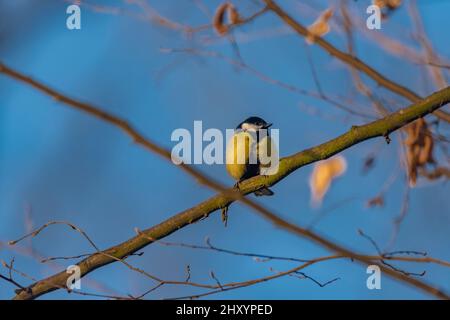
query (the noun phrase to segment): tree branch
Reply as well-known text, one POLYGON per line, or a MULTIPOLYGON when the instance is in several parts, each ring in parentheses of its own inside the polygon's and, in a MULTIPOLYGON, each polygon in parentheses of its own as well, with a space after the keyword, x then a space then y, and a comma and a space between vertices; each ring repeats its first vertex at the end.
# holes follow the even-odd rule
MULTIPOLYGON (((315 43, 321 47, 331 55, 345 63, 364 73, 375 81, 375 82, 389 90, 405 98, 414 103, 419 101, 423 98, 418 95, 409 89, 387 78, 371 67, 356 57, 340 50, 327 41, 320 37, 315 37, 315 43)), ((300 35, 306 37, 309 33, 308 29, 295 20, 273 1, 271 0, 264 0, 268 8, 277 15, 296 32, 300 35)), ((434 115, 450 123, 450 114, 442 110, 437 110, 434 115)))
MULTIPOLYGON (((271 176, 257 176, 240 183, 240 193, 233 189, 228 189, 217 183, 211 182, 203 175, 187 165, 181 166, 185 171, 196 177, 202 182, 221 193, 193 207, 182 212, 122 243, 99 253, 91 255, 78 263, 82 277, 98 268, 124 258, 150 244, 155 240, 163 238, 179 229, 200 219, 219 209, 229 205, 237 199, 252 208, 274 224, 293 233, 310 240, 333 252, 349 257, 363 264, 377 264, 364 256, 338 245, 318 234, 290 223, 253 201, 243 196, 265 187, 269 187, 277 183, 299 168, 316 161, 325 159, 363 141, 380 136, 386 137, 392 132, 411 122, 432 112, 450 102, 450 86, 412 105, 389 115, 382 119, 360 126, 353 126, 347 133, 320 145, 281 159, 278 173, 271 176)), ((113 124, 123 130, 138 143, 150 150, 170 159, 170 153, 164 149, 151 143, 124 121, 90 105, 82 103, 62 95, 56 91, 0 63, 0 72, 29 85, 76 109, 81 110, 113 124)), ((38 281, 16 295, 15 299, 32 299, 65 286, 68 274, 63 271, 45 279, 38 281)), ((379 264, 381 270, 386 274, 440 298, 450 299, 447 294, 421 281, 414 279, 379 264)))

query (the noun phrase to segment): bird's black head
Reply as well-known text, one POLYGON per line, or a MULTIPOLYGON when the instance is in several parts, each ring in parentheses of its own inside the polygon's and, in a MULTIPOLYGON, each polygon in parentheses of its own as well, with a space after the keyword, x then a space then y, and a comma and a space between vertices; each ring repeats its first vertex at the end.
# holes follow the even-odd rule
POLYGON ((273 123, 268 123, 260 117, 253 116, 248 118, 239 124, 236 128, 237 129, 248 130, 252 130, 256 131, 260 129, 265 129, 269 128, 272 124, 273 123))

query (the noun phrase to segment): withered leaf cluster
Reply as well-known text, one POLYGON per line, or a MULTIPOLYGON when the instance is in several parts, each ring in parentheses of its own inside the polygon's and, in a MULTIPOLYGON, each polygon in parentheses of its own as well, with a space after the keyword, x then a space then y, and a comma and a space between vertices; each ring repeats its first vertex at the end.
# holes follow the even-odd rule
POLYGON ((416 186, 417 176, 419 168, 423 168, 428 164, 434 164, 433 152, 434 144, 433 137, 425 120, 421 118, 406 127, 405 129, 407 136, 404 142, 406 149, 406 157, 408 169, 409 182, 411 186, 416 186))

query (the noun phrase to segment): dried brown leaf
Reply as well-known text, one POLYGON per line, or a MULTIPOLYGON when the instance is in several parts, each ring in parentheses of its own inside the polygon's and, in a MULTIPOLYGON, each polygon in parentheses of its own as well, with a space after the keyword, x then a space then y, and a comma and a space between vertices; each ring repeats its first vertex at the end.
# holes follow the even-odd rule
POLYGON ((341 175, 346 171, 347 165, 345 158, 339 155, 329 159, 317 162, 315 165, 309 181, 312 201, 312 204, 316 206, 321 203, 325 195, 330 187, 333 180, 341 175))
POLYGON ((330 8, 321 13, 319 17, 308 27, 309 34, 306 37, 306 42, 309 44, 313 44, 315 41, 316 37, 321 37, 325 35, 330 31, 330 27, 328 22, 330 18, 331 18, 333 14, 333 10, 330 8))
POLYGON ((229 2, 223 2, 217 9, 213 19, 213 26, 215 30, 218 34, 222 36, 228 33, 230 26, 239 23, 241 20, 240 16, 235 6, 229 2), (227 15, 227 22, 225 22, 225 18, 227 15))
POLYGON ((367 206, 371 208, 374 207, 378 207, 376 206, 383 207, 384 205, 384 198, 382 196, 378 196, 371 199, 367 202, 367 206))
POLYGON ((418 169, 427 165, 435 163, 433 156, 434 142, 432 134, 427 125, 426 121, 423 119, 418 119, 417 121, 407 126, 405 130, 408 135, 404 141, 406 148, 407 171, 408 171, 409 180, 411 187, 416 185, 418 169))

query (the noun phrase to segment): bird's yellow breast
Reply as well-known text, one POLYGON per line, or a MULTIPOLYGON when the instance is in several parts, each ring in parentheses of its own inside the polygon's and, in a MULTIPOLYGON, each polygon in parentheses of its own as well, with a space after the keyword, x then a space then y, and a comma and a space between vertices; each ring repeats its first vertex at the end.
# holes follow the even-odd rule
POLYGON ((254 161, 254 165, 256 165, 256 158, 255 154, 256 150, 254 143, 254 139, 251 134, 244 131, 235 133, 227 144, 226 153, 226 167, 227 171, 234 179, 239 180, 244 176, 245 176, 249 169, 250 159, 252 158, 254 161))

